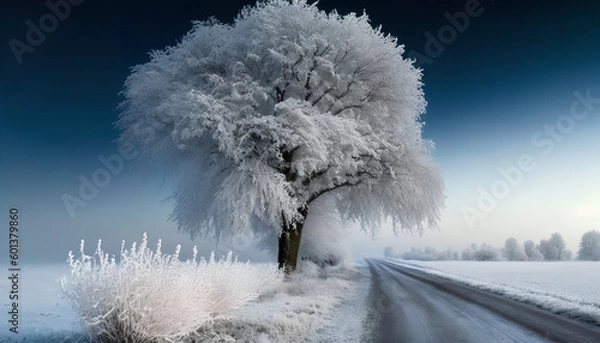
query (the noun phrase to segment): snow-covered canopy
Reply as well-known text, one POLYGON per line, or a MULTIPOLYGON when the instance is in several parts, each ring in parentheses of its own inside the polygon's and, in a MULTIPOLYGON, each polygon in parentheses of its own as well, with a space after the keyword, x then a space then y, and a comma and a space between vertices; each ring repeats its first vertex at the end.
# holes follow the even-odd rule
POLYGON ((345 219, 356 220, 374 234, 384 220, 391 219, 395 230, 422 230, 424 226, 435 224, 443 203, 443 183, 438 168, 430 156, 432 143, 422 138, 420 116, 425 110, 420 71, 402 56, 404 49, 394 38, 372 27, 366 15, 326 13, 303 1, 270 0, 243 9, 232 25, 213 21, 195 22, 193 28, 177 45, 151 53, 150 62, 134 67, 125 85, 123 111, 118 124, 122 131, 121 143, 131 142, 140 148, 143 156, 175 172, 179 185, 174 195, 176 204, 173 215, 183 230, 195 235, 200 233, 218 237, 248 228, 255 219, 278 231, 283 221, 299 220, 300 210, 322 194, 333 194, 345 219))

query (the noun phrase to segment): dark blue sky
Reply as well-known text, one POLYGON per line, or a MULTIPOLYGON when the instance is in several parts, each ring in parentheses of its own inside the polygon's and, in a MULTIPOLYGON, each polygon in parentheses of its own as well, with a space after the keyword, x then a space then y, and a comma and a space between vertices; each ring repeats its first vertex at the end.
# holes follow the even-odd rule
MULTIPOLYGON (((37 22, 50 11, 43 1, 2 0, 0 43, 0 75, 1 210, 15 204, 23 208, 32 224, 31 231, 40 237, 28 236, 30 249, 44 252, 54 250, 37 243, 52 240, 61 241, 59 256, 82 236, 94 239, 102 236, 99 216, 111 235, 124 230, 115 218, 127 218, 128 225, 143 215, 143 207, 127 207, 132 203, 121 199, 137 192, 156 201, 163 223, 169 210, 161 201, 170 189, 156 188, 152 177, 142 177, 128 171, 116 176, 110 185, 74 219, 70 218, 61 200, 63 193, 77 193, 80 175, 89 175, 99 167, 98 156, 115 154, 114 140, 119 133, 112 126, 118 115, 119 93, 131 66, 147 61, 149 51, 171 45, 191 28, 191 21, 215 16, 223 21, 230 21, 247 1, 209 2, 194 0, 160 1, 86 1, 71 8, 71 13, 31 52, 24 53, 19 64, 8 43, 12 38, 26 43, 27 21, 37 22), (88 231, 75 229, 89 226, 88 231)), ((600 26, 598 20, 600 4, 595 1, 481 1, 478 7, 474 1, 344 1, 322 0, 318 7, 328 10, 336 8, 340 13, 368 11, 374 25, 382 25, 384 31, 396 36, 409 52, 426 55, 427 33, 436 36, 449 22, 445 15, 465 11, 465 6, 475 6, 479 15, 471 18, 464 32, 457 32, 440 55, 423 64, 426 97, 429 103, 424 135, 437 143, 435 156, 444 169, 450 205, 453 199, 476 199, 477 185, 469 184, 468 180, 485 183, 493 182, 497 164, 510 163, 529 147, 532 135, 546 124, 555 122, 560 115, 569 113, 574 91, 591 90, 600 95, 600 26)), ((574 136, 585 140, 588 134, 598 134, 600 114, 578 126, 574 136)), ((587 149, 589 160, 597 159, 597 149, 587 149)), ((447 230, 453 232, 459 224, 448 222, 447 230)), ((137 238, 143 228, 135 228, 133 238, 137 238)))
MULTIPOLYGON (((2 13, 2 48, 1 108, 3 129, 36 146, 41 142, 48 146, 70 147, 76 140, 78 150, 85 154, 88 145, 100 146, 118 133, 110 128, 117 115, 115 107, 120 101, 118 94, 131 66, 146 61, 148 51, 172 44, 190 28, 190 21, 214 15, 225 21, 231 20, 241 6, 253 1, 228 2, 227 6, 197 1, 88 1, 73 7, 67 19, 58 26, 34 52, 23 54, 23 64, 18 65, 7 43, 12 37, 25 42, 26 20, 38 22, 39 18, 50 10, 40 1, 9 1, 2 13)), ((543 97, 550 101, 556 94, 581 86, 591 86, 597 82, 600 69, 599 27, 597 23, 598 5, 591 1, 530 1, 525 5, 517 1, 484 1, 480 3, 481 15, 471 19, 465 32, 458 35, 431 64, 424 64, 426 93, 429 103, 426 134, 439 141, 443 137, 451 138, 461 131, 465 134, 493 123, 500 129, 514 130, 513 120, 527 124, 535 121, 542 113, 522 113, 520 109, 543 97)), ((337 8, 340 13, 367 11, 376 25, 381 24, 384 30, 398 37, 408 50, 424 54, 427 31, 437 37, 437 31, 449 23, 443 14, 464 11, 466 1, 399 1, 393 4, 383 1, 320 1, 320 7, 327 9, 337 8)), ((554 99, 552 106, 565 106, 564 102, 554 99)))

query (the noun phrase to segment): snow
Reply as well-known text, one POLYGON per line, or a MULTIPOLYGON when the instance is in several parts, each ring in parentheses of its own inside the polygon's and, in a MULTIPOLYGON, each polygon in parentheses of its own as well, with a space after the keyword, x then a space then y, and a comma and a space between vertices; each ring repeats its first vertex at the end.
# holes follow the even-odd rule
MULTIPOLYGON (((310 263, 306 262, 301 265, 302 272, 291 280, 285 281, 282 285, 265 293, 258 299, 234 310, 228 314, 227 318, 218 320, 206 328, 204 342, 246 342, 312 342, 316 343, 333 342, 358 342, 361 334, 362 323, 366 314, 366 296, 370 283, 368 272, 363 268, 330 267, 320 271, 310 263)), ((64 264, 28 265, 23 267, 21 317, 18 336, 8 331, 8 325, 3 321, 0 337, 0 342, 88 342, 78 316, 68 300, 61 296, 60 278, 69 272, 69 265, 64 264)), ((0 289, 6 289, 8 279, 3 278, 0 282, 0 289)), ((4 300, 2 304, 3 308, 9 308, 8 300, 4 300)))
POLYGON ((304 220, 312 202, 321 195, 334 194, 336 206, 345 219, 359 222, 364 230, 375 235, 387 218, 396 231, 420 231, 438 221, 444 198, 441 171, 432 158, 433 142, 423 138, 421 117, 426 107, 420 70, 413 66, 413 60, 404 57, 404 46, 372 25, 367 15, 327 13, 306 1, 268 0, 243 9, 231 25, 214 21, 198 22, 176 45, 151 53, 149 61, 133 68, 125 83, 122 111, 118 123, 121 146, 136 151, 141 161, 153 163, 153 170, 164 170, 175 182, 173 218, 181 230, 191 235, 225 239, 251 228, 257 236, 278 236, 284 225, 304 220))
MULTIPOLYGON (((21 270, 20 299, 20 318, 18 334, 11 333, 7 322, 3 319, 0 331, 0 342, 19 342, 23 341, 30 342, 60 342, 65 341, 75 333, 82 332, 82 328, 77 313, 73 310, 69 301, 61 296, 60 283, 60 278, 69 272, 69 266, 65 264, 46 264, 24 265, 21 270)), ((7 289, 9 280, 5 278, 0 278, 0 290, 7 289)), ((8 298, 3 297, 2 306, 3 312, 10 306, 8 298)))
MULTIPOLYGON (((276 287, 264 291, 258 299, 231 311, 224 317, 204 326, 201 333, 203 342, 303 342, 314 343, 337 342, 360 342, 366 320, 368 291, 370 286, 370 275, 364 264, 356 263, 354 267, 328 267, 320 270, 311 262, 302 262, 298 274, 276 287)), ((409 263, 399 260, 391 260, 398 263, 503 295, 593 323, 600 324, 600 290, 596 285, 600 284, 600 263, 588 262, 495 262, 445 261, 409 263)), ((77 314, 66 299, 61 296, 60 277, 70 271, 67 264, 24 265, 22 272, 22 296, 19 335, 9 333, 7 322, 2 323, 0 342, 83 342, 87 340, 77 314)), ((0 289, 6 289, 8 279, 0 279, 0 289)), ((9 308, 8 300, 3 300, 2 307, 9 308)))
POLYGON ((206 333, 202 338, 201 342, 258 342, 265 343, 290 342, 312 342, 316 343, 335 342, 358 342, 362 333, 362 323, 366 316, 366 296, 369 285, 369 277, 363 272, 341 267, 330 267, 319 271, 315 265, 310 262, 304 262, 299 273, 281 287, 265 294, 257 302, 251 303, 232 312, 230 319, 218 322, 207 328, 206 333))
POLYGON ((363 335, 365 333, 363 329, 367 323, 368 304, 367 297, 371 284, 370 281, 370 273, 367 267, 356 266, 356 271, 352 277, 350 287, 339 303, 334 312, 332 312, 331 319, 323 329, 319 331, 318 338, 313 341, 322 343, 329 342, 360 342, 363 335))
POLYGON ((569 262, 565 261, 555 262, 501 262, 451 261, 407 262, 396 260, 392 260, 407 266, 447 278, 482 289, 506 296, 512 299, 529 303, 554 312, 591 323, 600 324, 600 263, 594 262, 569 262))

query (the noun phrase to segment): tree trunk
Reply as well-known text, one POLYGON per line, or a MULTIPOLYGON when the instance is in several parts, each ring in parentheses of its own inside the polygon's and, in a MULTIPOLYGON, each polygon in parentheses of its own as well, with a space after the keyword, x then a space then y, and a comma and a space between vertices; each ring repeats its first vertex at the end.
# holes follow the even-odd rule
POLYGON ((302 231, 305 219, 308 211, 308 207, 304 207, 298 210, 302 217, 298 220, 290 223, 284 220, 281 234, 279 238, 278 257, 278 268, 284 270, 286 274, 290 274, 296 269, 297 265, 299 251, 302 231))

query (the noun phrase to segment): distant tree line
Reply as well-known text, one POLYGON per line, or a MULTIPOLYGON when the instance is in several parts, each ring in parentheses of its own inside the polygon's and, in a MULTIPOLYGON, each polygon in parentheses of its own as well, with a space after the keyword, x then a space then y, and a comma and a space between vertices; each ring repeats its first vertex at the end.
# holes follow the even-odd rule
POLYGON ((579 246, 578 257, 579 260, 600 261, 600 232, 593 230, 587 232, 583 235, 579 246))
MULTIPOLYGON (((528 240, 520 244, 517 239, 511 237, 506 240, 503 248, 496 248, 488 244, 484 243, 480 245, 473 243, 460 253, 452 248, 441 251, 429 246, 422 248, 412 247, 410 251, 400 254, 396 254, 392 246, 387 246, 384 251, 385 257, 392 257, 410 260, 432 261, 443 260, 457 260, 490 261, 504 260, 513 261, 565 261, 573 259, 573 254, 570 250, 566 249, 566 244, 561 234, 555 233, 548 239, 543 239, 537 244, 532 240, 528 240)), ((577 260, 600 261, 600 232, 593 230, 585 233, 581 239, 577 256, 577 260)))

